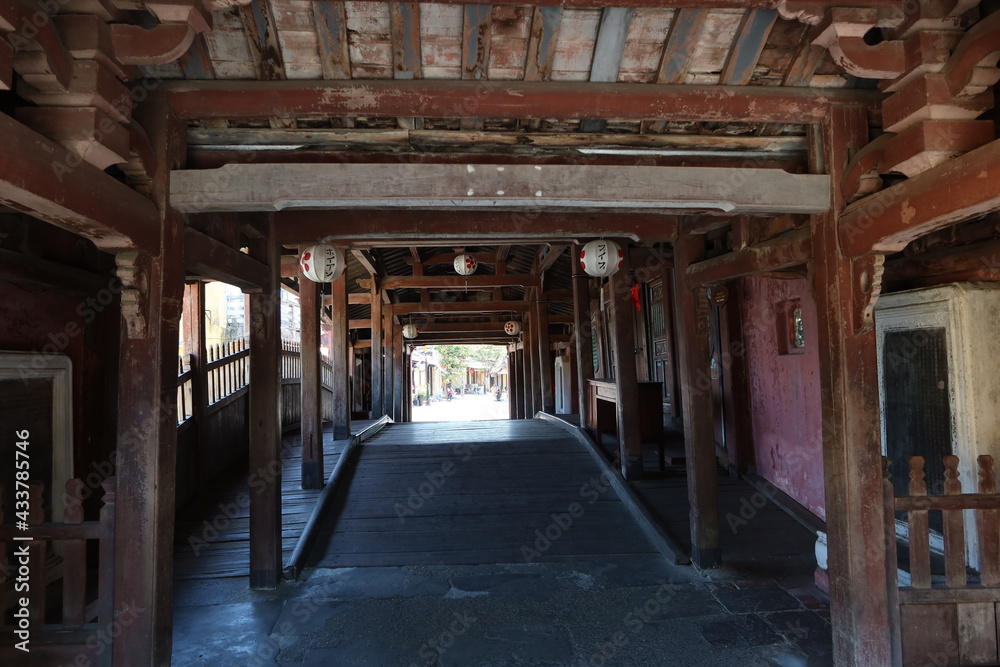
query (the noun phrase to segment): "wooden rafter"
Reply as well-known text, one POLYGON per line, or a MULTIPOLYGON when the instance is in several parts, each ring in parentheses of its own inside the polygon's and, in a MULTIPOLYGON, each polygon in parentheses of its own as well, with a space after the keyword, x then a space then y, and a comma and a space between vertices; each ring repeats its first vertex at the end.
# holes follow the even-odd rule
POLYGON ((746 12, 737 31, 737 39, 729 53, 721 74, 720 83, 727 85, 745 85, 749 83, 759 58, 766 44, 778 16, 775 9, 751 9, 746 12))
POLYGON ((641 209, 712 210, 727 212, 819 213, 829 209, 829 180, 825 176, 787 173, 781 170, 744 168, 544 165, 379 164, 375 165, 315 164, 233 164, 214 170, 179 170, 171 172, 171 204, 181 212, 226 211, 276 211, 302 207, 434 209, 489 208, 521 209, 632 210, 641 209))
POLYGON ((417 81, 368 80, 336 82, 310 81, 257 81, 172 82, 163 84, 175 113, 186 119, 249 119, 275 116, 306 119, 364 114, 377 116, 447 118, 519 118, 598 119, 727 122, 814 123, 822 120, 831 104, 862 106, 878 121, 884 95, 878 91, 841 89, 811 89, 757 86, 713 86, 572 82, 534 82, 423 80, 417 81))
MULTIPOLYGON (((626 39, 634 11, 632 8, 608 7, 603 10, 594 50, 590 74, 590 82, 613 82, 617 81, 625 46, 626 39)), ((580 130, 584 132, 602 132, 606 126, 606 120, 586 119, 581 122, 580 130)))
MULTIPOLYGON (((250 4, 240 5, 239 10, 243 23, 247 41, 259 80, 274 81, 286 79, 285 66, 271 0, 251 0, 250 4)), ((271 117, 278 114, 265 114, 271 117)))
POLYGON ((323 78, 329 80, 345 80, 351 78, 351 70, 345 9, 344 3, 331 0, 316 0, 312 5, 313 18, 316 28, 320 60, 323 78))
POLYGON ((546 81, 551 78, 556 42, 563 12, 562 7, 548 7, 536 6, 533 11, 523 78, 524 81, 546 81))

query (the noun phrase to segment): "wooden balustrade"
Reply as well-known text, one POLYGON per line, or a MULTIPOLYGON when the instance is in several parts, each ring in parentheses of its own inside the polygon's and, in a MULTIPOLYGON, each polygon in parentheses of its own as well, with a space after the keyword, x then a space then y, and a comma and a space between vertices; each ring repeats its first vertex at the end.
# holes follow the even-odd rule
MULTIPOLYGON (((99 521, 85 521, 82 503, 87 490, 83 480, 71 479, 65 483, 63 523, 46 522, 43 504, 44 486, 41 482, 29 482, 27 527, 4 519, 4 508, 0 504, 0 571, 6 572, 8 566, 13 577, 26 577, 27 589, 11 596, 5 587, 0 587, 3 618, 20 608, 21 599, 27 597, 31 655, 45 656, 46 664, 82 664, 77 656, 85 656, 87 665, 110 665, 112 652, 110 643, 115 635, 110 629, 115 621, 113 609, 115 481, 113 477, 103 481, 104 496, 99 521), (19 556, 7 564, 8 542, 16 545, 14 550, 27 549, 28 555, 23 562, 19 556), (90 539, 99 541, 98 561, 88 563, 87 543, 90 539), (61 569, 49 569, 49 551, 61 553, 61 569), (55 599, 56 588, 61 588, 61 609, 46 609, 46 602, 55 599), (97 585, 88 587, 88 579, 97 585)), ((25 655, 13 645, 17 640, 16 625, 3 627, 1 633, 16 640, 0 647, 0 664, 19 664, 25 655)), ((1 499, 4 485, 0 485, 1 499)))
POLYGON ((963 493, 958 456, 944 456, 944 495, 928 495, 923 456, 909 459, 909 496, 895 496, 889 478, 890 462, 884 458, 884 495, 886 507, 887 556, 890 569, 894 570, 897 563, 895 512, 905 513, 909 545, 909 586, 898 586, 899 617, 897 621, 901 637, 901 661, 903 665, 941 664, 958 665, 994 664, 999 660, 1000 618, 1000 502, 993 468, 994 459, 987 455, 978 457, 978 493, 963 493), (929 512, 940 512, 942 520, 943 566, 934 567, 929 512), (966 549, 967 541, 976 544, 979 572, 970 571, 966 549), (973 512, 975 540, 966 540, 965 512, 973 512), (943 656, 947 662, 932 662, 943 656), (945 646, 955 649, 943 653, 945 646))

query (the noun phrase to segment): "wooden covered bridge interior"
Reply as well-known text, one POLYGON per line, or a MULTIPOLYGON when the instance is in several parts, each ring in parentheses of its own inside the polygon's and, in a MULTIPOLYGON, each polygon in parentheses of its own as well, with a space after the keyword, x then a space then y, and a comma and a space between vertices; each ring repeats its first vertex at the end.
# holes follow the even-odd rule
POLYGON ((511 419, 561 410, 618 444, 611 453, 621 479, 639 480, 650 428, 683 432, 683 451, 667 451, 686 471, 692 562, 705 570, 721 565, 718 466, 772 485, 824 525, 836 665, 928 664, 943 646, 955 646, 944 665, 1000 662, 1000 507, 990 466, 997 449, 996 282, 1000 277, 1000 154, 995 111, 1000 15, 995 0, 540 0, 535 5, 309 0, 0 0, 0 394, 5 637, 16 640, 15 539, 31 535, 33 646, 56 661, 85 649, 77 639, 132 605, 147 611, 121 626, 101 659, 127 666, 170 664, 175 516, 239 456, 249 454, 250 586, 275 589, 282 581, 282 427, 301 423, 301 487, 320 490, 332 469, 322 447, 324 413, 337 441, 351 439, 352 420, 409 420, 412 345, 483 343, 507 345, 511 419), (201 328, 205 281, 229 282, 246 292, 248 341, 210 359, 201 328), (302 391, 289 392, 280 330, 281 290, 297 293, 303 315, 295 361, 302 391), (304 278, 299 253, 317 243, 343 249, 347 271, 328 284, 304 278), (622 267, 605 279, 581 271, 580 249, 594 239, 612 239, 622 248, 622 267), (31 420, 31 474, 14 473, 24 423, 31 420), (476 273, 457 276, 452 263, 462 253, 477 259, 476 273), (44 600, 47 581, 62 589, 61 606, 44 600), (48 574, 46 547, 65 564, 48 574), (329 359, 320 355, 322 332, 329 332, 329 359))

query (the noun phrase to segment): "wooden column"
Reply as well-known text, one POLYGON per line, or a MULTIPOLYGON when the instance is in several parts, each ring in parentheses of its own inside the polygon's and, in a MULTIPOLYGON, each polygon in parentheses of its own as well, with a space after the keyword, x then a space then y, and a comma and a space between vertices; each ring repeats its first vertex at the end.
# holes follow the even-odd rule
POLYGON ((625 259, 620 270, 611 277, 609 283, 613 332, 611 344, 616 362, 615 377, 617 398, 616 405, 617 431, 621 472, 626 479, 639 479, 642 475, 642 447, 640 427, 638 382, 635 363, 634 307, 632 303, 627 248, 623 248, 625 259))
POLYGON ((383 413, 394 419, 393 407, 394 403, 394 378, 393 369, 394 337, 401 332, 394 332, 394 319, 390 310, 383 308, 383 325, 382 329, 384 341, 383 346, 383 413))
POLYGON ((536 299, 534 306, 534 317, 536 321, 538 360, 538 371, 540 387, 539 397, 540 401, 539 409, 551 414, 555 414, 554 372, 549 332, 548 304, 541 303, 536 299))
MULTIPOLYGON (((892 648, 888 585, 885 562, 886 550, 880 459, 881 451, 876 339, 873 326, 861 327, 852 310, 852 263, 842 255, 838 241, 838 217, 846 204, 835 186, 831 211, 812 218, 813 287, 817 305, 818 327, 815 343, 820 351, 825 481, 831 608, 834 637, 834 663, 847 666, 898 664, 892 648)), ((851 150, 868 142, 866 115, 858 110, 833 107, 822 128, 822 154, 813 155, 813 170, 829 172, 833 184, 839 184, 851 150)))
POLYGON ((538 375, 538 352, 536 331, 537 323, 533 317, 526 321, 524 340, 525 368, 525 388, 526 392, 525 409, 525 418, 531 419, 540 407, 540 383, 538 375))
POLYGON ((184 293, 183 240, 184 218, 168 205, 170 166, 186 156, 182 140, 185 126, 170 114, 165 103, 150 103, 140 119, 150 138, 155 151, 156 171, 151 184, 151 195, 160 210, 159 254, 154 257, 133 250, 117 254, 118 274, 124 286, 121 296, 123 321, 118 384, 117 437, 117 483, 114 604, 114 611, 143 610, 122 626, 111 647, 115 664, 149 667, 171 664, 174 529, 177 447, 176 433, 177 357, 180 319, 184 293))
POLYGON ((300 384, 301 406, 301 436, 302 440, 301 485, 302 489, 322 489, 325 480, 323 454, 321 365, 320 352, 320 310, 322 302, 321 286, 302 275, 301 268, 299 277, 301 380, 300 384))
POLYGON ((393 339, 393 359, 392 363, 393 385, 393 419, 398 422, 405 421, 404 408, 405 393, 406 385, 405 380, 404 357, 404 341, 401 330, 395 330, 394 326, 393 339))
POLYGON ((403 362, 404 370, 404 381, 403 404, 404 420, 408 422, 412 420, 412 399, 413 393, 412 374, 411 351, 408 346, 404 348, 404 358, 403 362))
POLYGON ((192 385, 192 417, 197 435, 197 446, 191 450, 198 459, 198 475, 197 484, 199 493, 205 491, 209 481, 202 472, 200 451, 208 440, 206 425, 207 421, 208 393, 207 374, 204 369, 206 361, 206 351, 204 317, 205 295, 205 283, 200 280, 185 286, 183 317, 184 328, 183 333, 184 347, 188 354, 186 365, 193 372, 192 385))
POLYGON ((516 410, 515 392, 516 380, 516 351, 508 349, 508 358, 507 362, 508 370, 508 389, 507 393, 508 397, 509 419, 517 419, 516 410))
POLYGON ((587 381, 594 377, 593 351, 593 330, 590 307, 590 281, 579 266, 580 245, 574 245, 571 250, 573 293, 574 336, 573 343, 577 352, 577 362, 575 366, 577 381, 577 399, 579 415, 581 425, 588 423, 587 381))
POLYGON ((250 587, 256 590, 276 589, 281 577, 281 401, 280 267, 280 252, 276 237, 274 220, 271 216, 268 238, 252 241, 250 250, 253 257, 266 263, 272 270, 272 285, 268 291, 250 294, 250 428, 250 453, 249 470, 257 484, 252 485, 250 497, 250 587))
POLYGON ((331 354, 333 385, 333 436, 335 440, 343 440, 349 438, 351 433, 351 393, 350 389, 351 371, 349 355, 349 333, 347 283, 346 273, 331 284, 332 302, 331 308, 332 330, 331 354))
POLYGON ((370 419, 377 419, 385 414, 383 395, 383 349, 382 334, 383 326, 382 303, 382 295, 373 284, 371 291, 371 348, 370 352, 371 358, 371 387, 372 407, 370 415, 370 419))
POLYGON ((692 559, 697 566, 703 568, 718 567, 721 561, 717 490, 716 449, 713 418, 712 384, 710 375, 709 314, 706 290, 698 286, 691 286, 685 279, 687 266, 703 259, 705 252, 704 238, 700 236, 681 237, 675 244, 675 262, 677 281, 676 293, 678 361, 684 431, 688 492, 691 519, 692 559))

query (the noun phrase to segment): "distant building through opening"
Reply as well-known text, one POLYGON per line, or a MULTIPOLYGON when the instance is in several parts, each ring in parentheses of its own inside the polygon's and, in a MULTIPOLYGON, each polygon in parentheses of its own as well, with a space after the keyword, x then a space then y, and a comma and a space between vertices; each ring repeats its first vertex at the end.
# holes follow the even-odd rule
POLYGON ((471 421, 509 419, 508 355, 506 347, 494 345, 435 345, 414 347, 411 357, 412 421, 471 421))

